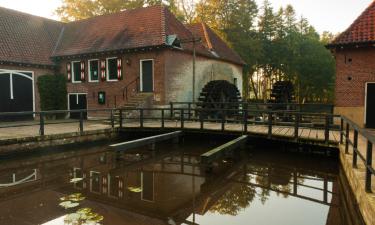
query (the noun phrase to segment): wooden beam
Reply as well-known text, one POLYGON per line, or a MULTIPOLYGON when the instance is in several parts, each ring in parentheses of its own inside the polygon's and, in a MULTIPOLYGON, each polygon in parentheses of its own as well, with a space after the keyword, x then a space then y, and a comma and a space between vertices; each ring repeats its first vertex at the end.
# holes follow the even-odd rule
POLYGON ((170 133, 153 136, 135 140, 111 145, 109 147, 117 151, 122 151, 131 149, 156 143, 159 142, 175 138, 177 138, 183 134, 183 132, 181 131, 176 131, 170 133))
POLYGON ((238 138, 211 150, 201 155, 201 163, 208 164, 206 163, 211 163, 211 162, 225 154, 226 152, 231 151, 241 146, 242 146, 246 143, 248 136, 246 135, 244 135, 238 138))

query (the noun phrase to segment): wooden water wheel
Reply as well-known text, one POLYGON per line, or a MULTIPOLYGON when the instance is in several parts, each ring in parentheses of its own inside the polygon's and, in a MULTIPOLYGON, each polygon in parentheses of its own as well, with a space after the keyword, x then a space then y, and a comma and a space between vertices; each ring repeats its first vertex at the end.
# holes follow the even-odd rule
MULTIPOLYGON (((294 86, 292 82, 290 81, 279 81, 275 83, 274 83, 272 91, 270 97, 269 103, 274 103, 268 108, 271 110, 284 110, 291 111, 289 110, 294 110, 297 108, 293 104, 295 101, 295 97, 294 86)), ((278 115, 279 118, 283 121, 291 121, 292 119, 290 115, 288 114, 284 114, 286 115, 278 115)))
POLYGON ((226 116, 233 116, 239 113, 235 110, 239 108, 239 102, 241 99, 241 95, 237 87, 233 84, 225 80, 216 80, 210 82, 205 85, 200 94, 199 100, 198 107, 210 110, 203 113, 204 117, 216 118, 220 118, 224 112, 226 116), (223 112, 222 108, 223 109, 233 109, 233 111, 229 111, 223 112))

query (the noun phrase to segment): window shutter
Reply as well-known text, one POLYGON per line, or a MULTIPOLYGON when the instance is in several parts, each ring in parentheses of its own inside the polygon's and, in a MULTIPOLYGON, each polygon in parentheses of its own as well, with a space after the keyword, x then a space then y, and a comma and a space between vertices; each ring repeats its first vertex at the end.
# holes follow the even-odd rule
POLYGON ((66 68, 68 77, 68 81, 71 81, 72 77, 70 76, 72 75, 71 72, 71 64, 69 61, 66 65, 66 68))
POLYGON ((83 61, 81 61, 81 81, 84 81, 85 79, 85 62, 83 61))
POLYGON ((106 61, 105 60, 101 60, 101 78, 103 82, 106 78, 106 61))
POLYGON ((117 58, 117 74, 118 80, 121 80, 122 78, 122 60, 121 58, 117 58))

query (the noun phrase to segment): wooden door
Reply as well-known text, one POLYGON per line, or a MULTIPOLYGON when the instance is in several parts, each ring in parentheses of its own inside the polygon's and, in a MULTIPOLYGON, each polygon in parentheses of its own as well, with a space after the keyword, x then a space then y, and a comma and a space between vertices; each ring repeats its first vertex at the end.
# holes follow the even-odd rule
POLYGON ((153 77, 153 60, 145 60, 141 61, 141 91, 144 92, 152 92, 154 91, 153 82, 154 84, 153 77))
POLYGON ((375 129, 375 83, 369 83, 367 84, 366 103, 366 128, 370 128, 375 129))

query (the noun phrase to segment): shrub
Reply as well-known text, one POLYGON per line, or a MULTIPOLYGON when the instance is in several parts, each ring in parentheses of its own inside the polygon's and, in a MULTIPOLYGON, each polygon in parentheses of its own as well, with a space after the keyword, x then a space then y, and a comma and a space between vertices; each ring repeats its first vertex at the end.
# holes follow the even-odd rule
POLYGON ((61 75, 54 75, 46 74, 48 75, 43 75, 39 77, 37 83, 40 96, 40 106, 42 111, 59 110, 67 110, 67 95, 66 80, 65 76, 61 75))

